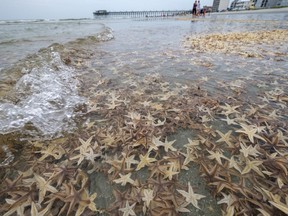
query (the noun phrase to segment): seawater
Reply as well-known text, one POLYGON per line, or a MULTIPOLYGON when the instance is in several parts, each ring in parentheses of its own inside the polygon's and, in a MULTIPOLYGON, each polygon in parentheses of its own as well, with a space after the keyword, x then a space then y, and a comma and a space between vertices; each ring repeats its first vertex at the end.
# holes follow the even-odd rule
MULTIPOLYGON (((184 83, 195 83, 216 95, 223 94, 222 89, 217 86, 217 81, 229 83, 242 77, 257 79, 272 79, 263 75, 262 71, 269 73, 278 68, 272 76, 285 76, 284 72, 288 70, 287 55, 282 61, 276 62, 271 59, 253 60, 235 56, 217 55, 202 53, 187 53, 181 44, 187 35, 202 35, 213 33, 242 32, 260 30, 287 29, 287 13, 274 13, 227 15, 223 14, 212 14, 192 22, 173 18, 131 18, 109 17, 102 19, 72 20, 36 20, 0 21, 0 89, 1 93, 0 108, 0 133, 4 134, 16 131, 20 131, 33 135, 52 137, 59 136, 64 132, 73 130, 76 126, 74 119, 77 114, 75 108, 86 103, 85 94, 89 93, 85 87, 94 82, 98 81, 94 71, 110 78, 115 77, 115 73, 134 73, 140 77, 149 74, 161 74, 165 79, 184 83), (85 67, 64 64, 62 57, 66 50, 74 50, 70 57, 66 52, 67 61, 72 58, 81 64, 85 61, 85 67), (202 66, 207 62, 214 67, 202 66), (33 130, 27 129, 27 125, 32 125, 33 130), (86 81, 81 80, 81 76, 86 76, 86 81), (79 89, 85 92, 80 96, 79 89)), ((249 88, 251 97, 257 95, 257 89, 249 88)), ((118 81, 125 83, 125 79, 118 81)))

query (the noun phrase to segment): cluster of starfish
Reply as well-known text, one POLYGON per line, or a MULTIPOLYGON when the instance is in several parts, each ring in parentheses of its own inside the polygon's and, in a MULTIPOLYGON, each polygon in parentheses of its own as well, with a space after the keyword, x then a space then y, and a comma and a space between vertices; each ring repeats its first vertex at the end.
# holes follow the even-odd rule
POLYGON ((191 49, 191 51, 201 52, 210 53, 238 54, 245 57, 251 57, 266 58, 268 57, 281 58, 281 56, 287 56, 286 50, 287 48, 286 44, 288 39, 287 38, 288 30, 284 29, 279 29, 275 30, 267 31, 243 32, 235 32, 223 34, 219 33, 210 34, 201 36, 188 36, 184 42, 184 46, 191 49), (265 44, 265 46, 262 45, 265 44))
MULTIPOLYGON (((199 82, 179 82, 168 80, 158 74, 148 74, 144 76, 132 72, 122 73, 116 70, 111 74, 104 75, 94 69, 81 76, 83 85, 79 90, 89 101, 85 106, 77 108, 83 115, 75 119, 79 128, 72 134, 68 134, 64 137, 50 141, 31 141, 25 147, 25 164, 22 157, 14 159, 14 164, 1 167, 5 174, 0 188, 0 214, 5 216, 14 215, 91 215, 99 214, 116 215, 160 215, 203 214, 208 210, 215 214, 218 209, 212 209, 208 200, 207 190, 212 195, 224 215, 288 215, 288 149, 287 110, 288 100, 287 83, 279 78, 273 88, 259 82, 258 87, 263 89, 257 98, 249 99, 244 89, 246 83, 235 80, 228 84, 219 83, 224 94, 215 96, 212 92, 204 91, 199 82), (197 186, 196 179, 183 177, 194 171, 198 169, 197 176, 206 184, 206 193, 197 186), (190 135, 182 142, 177 139, 177 134, 187 130, 190 135), (106 198, 109 192, 108 197, 104 205, 100 201, 106 198), (106 182, 98 181, 101 177, 106 182)), ((77 61, 70 58, 63 58, 64 63, 84 69, 83 60, 77 61)), ((209 47, 210 35, 204 43, 209 47)), ((208 77, 202 77, 202 82, 208 82, 208 77)), ((6 153, 13 154, 7 148, 6 153)))
POLYGON ((253 215, 260 213, 264 215, 280 215, 288 212, 287 193, 287 170, 288 162, 287 158, 288 138, 287 126, 284 119, 288 112, 284 109, 287 105, 288 99, 284 92, 267 91, 265 103, 254 106, 249 106, 226 99, 213 98, 201 89, 178 83, 163 82, 161 75, 149 75, 142 79, 127 73, 127 81, 122 85, 111 79, 101 79, 86 92, 89 102, 83 111, 85 119, 79 130, 72 135, 49 142, 31 142, 30 146, 33 151, 25 170, 15 172, 13 180, 7 177, 2 185, 0 196, 6 198, 0 209, 5 216, 14 214, 49 215, 80 215, 84 212, 92 215, 96 212, 106 213, 110 215, 137 215, 141 213, 149 215, 177 215, 183 212, 190 212, 192 208, 199 209, 206 197, 197 191, 197 185, 193 185, 193 178, 184 183, 179 176, 184 172, 189 172, 191 165, 197 165, 210 190, 222 207, 224 213, 228 215, 240 214, 253 215), (103 174, 113 189, 114 201, 105 208, 97 207, 97 194, 88 192, 92 184, 102 184, 92 180, 91 175, 103 174), (190 130, 196 135, 187 138, 187 143, 177 144, 168 137, 181 129, 190 130), (273 112, 269 109, 276 105, 284 108, 273 112), (221 131, 214 125, 222 125, 221 131))

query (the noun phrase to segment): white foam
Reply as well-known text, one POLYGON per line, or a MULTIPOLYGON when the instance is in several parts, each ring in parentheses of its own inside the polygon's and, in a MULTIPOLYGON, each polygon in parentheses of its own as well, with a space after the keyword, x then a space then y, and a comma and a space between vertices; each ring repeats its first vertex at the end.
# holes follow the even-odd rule
POLYGON ((63 131, 70 131, 74 126, 73 120, 71 118, 74 114, 74 109, 76 105, 85 103, 84 98, 80 97, 77 90, 78 81, 76 80, 74 70, 68 67, 62 63, 59 53, 55 52, 51 53, 52 60, 51 64, 38 68, 34 68, 31 72, 24 75, 17 83, 15 87, 16 94, 19 100, 16 105, 11 102, 0 103, 0 132, 5 133, 22 130, 27 123, 32 123, 33 126, 37 128, 37 131, 24 131, 27 133, 37 134, 47 136, 53 136, 57 135, 63 131))

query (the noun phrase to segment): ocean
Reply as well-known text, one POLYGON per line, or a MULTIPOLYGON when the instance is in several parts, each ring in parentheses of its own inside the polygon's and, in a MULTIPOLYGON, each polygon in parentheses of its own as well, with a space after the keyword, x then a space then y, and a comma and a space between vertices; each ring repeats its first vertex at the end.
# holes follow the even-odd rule
MULTIPOLYGON (((73 78, 87 70, 93 69, 107 72, 113 70, 123 71, 128 70, 140 74, 158 73, 169 79, 185 80, 189 79, 194 80, 214 74, 223 79, 234 79, 232 74, 226 78, 225 70, 234 71, 231 66, 232 62, 240 62, 234 65, 238 74, 246 75, 241 70, 246 71, 245 67, 240 69, 238 64, 242 64, 242 59, 226 56, 204 55, 200 57, 199 53, 187 57, 180 42, 188 35, 199 35, 215 33, 241 32, 259 30, 287 29, 287 13, 283 13, 224 15, 212 15, 194 22, 189 22, 172 18, 137 18, 117 17, 97 19, 43 20, 26 20, 0 21, 0 63, 2 86, 1 92, 2 98, 0 108, 0 131, 4 133, 11 132, 22 128, 28 122, 32 121, 43 134, 55 135, 64 128, 68 128, 65 118, 73 115, 73 108, 79 101, 84 102, 85 98, 78 98, 73 85, 66 93, 62 88, 67 88, 65 81, 72 79, 76 87, 78 81, 73 78), (67 67, 61 62, 59 55, 65 50, 66 46, 74 48, 84 53, 87 48, 91 55, 99 57, 99 59, 90 60, 92 64, 82 71, 75 72, 75 68, 67 67), (64 110, 49 106, 46 95, 57 95, 61 98, 71 94, 72 91, 75 98, 71 98, 64 110), (213 70, 195 65, 191 66, 195 57, 204 62, 207 57, 209 62, 215 64, 213 70), (16 91, 12 94, 22 95, 16 99, 22 101, 21 105, 16 105, 6 99, 12 87, 16 91), (53 63, 57 65, 67 80, 62 82, 64 78, 51 73, 53 63), (27 92, 24 85, 31 85, 35 87, 27 92), (57 84, 46 82, 49 80, 54 82, 58 78, 57 84), (45 114, 47 123, 42 122, 45 114), (53 51, 54 44, 59 50, 53 51), (42 96, 33 93, 42 92, 42 96), (55 84, 55 88, 48 87, 55 84), (102 57, 100 53, 105 53, 102 57)), ((261 71, 260 67, 267 68, 271 62, 265 60, 265 62, 257 63, 257 69, 261 71)), ((275 62, 282 68, 286 69, 287 65, 283 63, 275 62)), ((207 84, 213 91, 214 86, 208 82, 207 84)), ((77 60, 82 61, 83 56, 77 56, 77 60)))

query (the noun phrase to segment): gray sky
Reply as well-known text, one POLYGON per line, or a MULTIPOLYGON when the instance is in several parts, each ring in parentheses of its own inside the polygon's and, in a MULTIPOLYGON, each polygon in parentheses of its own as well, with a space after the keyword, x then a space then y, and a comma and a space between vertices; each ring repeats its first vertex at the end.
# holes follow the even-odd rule
MULTIPOLYGON (((93 18, 92 11, 98 10, 105 9, 109 11, 130 10, 156 10, 191 9, 194 0, 0 0, 0 20, 13 19, 48 19, 71 18, 93 18)), ((201 7, 205 5, 211 6, 214 0, 201 0, 201 7)))

